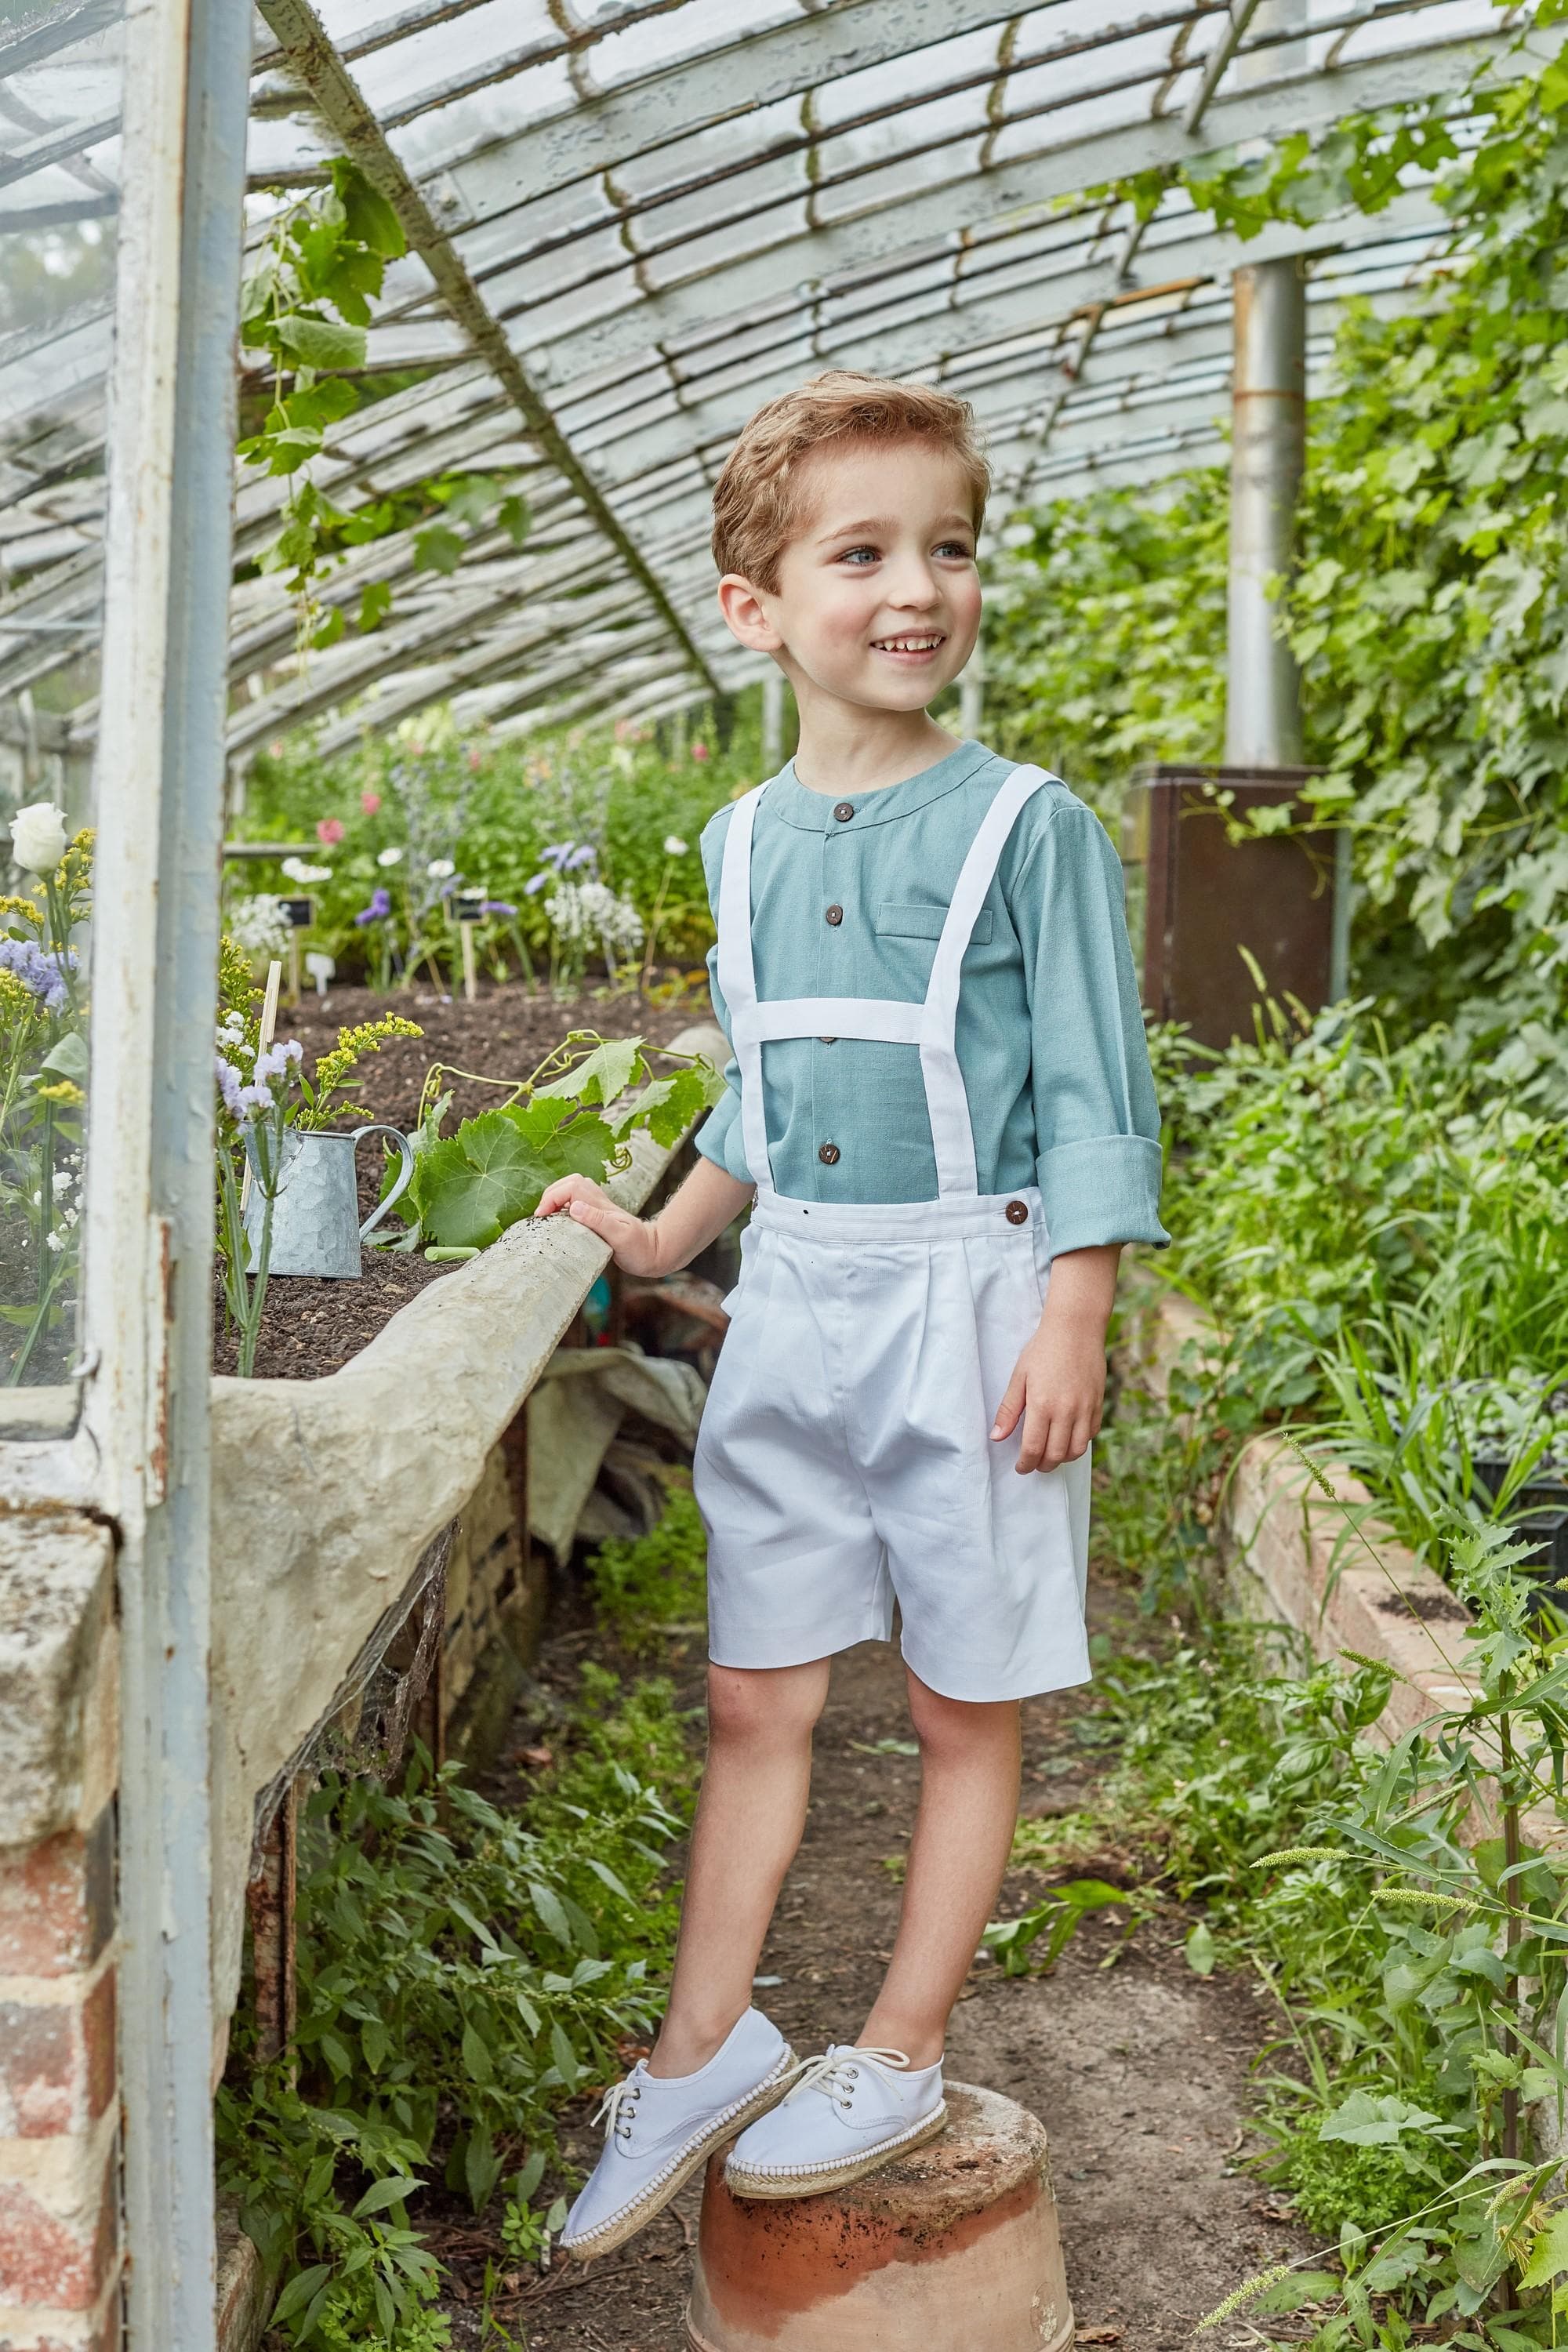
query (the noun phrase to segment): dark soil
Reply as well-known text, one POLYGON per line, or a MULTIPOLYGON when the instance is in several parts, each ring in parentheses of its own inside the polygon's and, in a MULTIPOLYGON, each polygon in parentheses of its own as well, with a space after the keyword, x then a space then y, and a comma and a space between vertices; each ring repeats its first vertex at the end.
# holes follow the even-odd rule
MULTIPOLYGON (((1249 2070, 1274 2021, 1251 1984, 1232 1975, 1195 1976, 1181 1949, 1191 1918, 1173 1910, 1125 1947, 1108 1915, 1091 1916, 1049 1977, 1006 1979, 993 1963, 977 1964, 952 2021, 949 2073, 1017 2097, 1047 2126, 1079 2340, 1132 2352, 1185 2352, 1196 2321, 1256 2271, 1310 2248, 1286 2203, 1237 2165, 1259 2142, 1247 2126, 1249 2070)), ((892 1648, 868 1643, 837 1661, 830 1703, 819 1730, 811 1817, 761 1969, 782 1980, 757 1997, 803 2054, 858 2032, 894 1938, 900 1893, 887 1860, 903 1855, 918 1797, 918 1760, 862 1749, 909 1735, 901 1664, 892 1648)), ((517 2276, 497 2310, 520 2352, 684 2352, 683 2310, 700 2196, 696 2183, 627 2249, 593 2266, 561 2260, 541 2283, 517 2276)), ((1044 1813, 1077 1809, 1105 1766, 1104 1752, 1087 1742, 1087 1696, 1071 1691, 1025 1706, 1026 1811, 1044 1813)), ((484 2224, 457 2212, 433 2240, 453 2270, 444 2305, 464 2352, 477 2352, 486 2252, 504 2273, 505 2255, 484 2224)), ((1125 1593, 1102 1583, 1091 1589, 1091 1622, 1122 1650, 1149 1637, 1125 1593)), ((563 2117, 563 2147, 582 2177, 599 2146, 586 2098, 563 2117)), ((580 1630, 548 1643, 540 1671, 546 1685, 570 1686, 585 1645, 580 1630)), ((1047 1881, 1027 1870, 1009 1876, 1000 1908, 1013 1916, 1038 1899, 1047 1881)), ((541 1737, 540 1693, 520 1708, 508 1747, 514 1757, 541 1737)), ((1259 2340, 1240 2323, 1194 2340, 1226 2352, 1259 2340)), ((692 1699, 701 1695, 696 1643, 676 1667, 692 1699)), ((486 1789, 499 1801, 516 1801, 521 1783, 502 1770, 486 1789)), ((1125 1881, 1127 1857, 1109 1853, 1089 1868, 1125 1881)), ((984 2347, 942 2344, 930 2352, 984 2352, 984 2347)))
MULTIPOLYGON (((407 1129, 416 1120, 426 1070, 437 1060, 484 1076, 513 1080, 528 1076, 571 1030, 584 1029, 664 1044, 711 1014, 704 991, 668 1004, 605 991, 562 1001, 512 983, 482 989, 476 1003, 437 998, 429 988, 384 994, 363 988, 334 988, 323 1001, 308 992, 298 1008, 280 1008, 277 1035, 300 1039, 310 1063, 335 1045, 339 1031, 395 1013, 420 1024, 422 1038, 397 1038, 364 1060, 357 1084, 346 1099, 378 1119, 407 1129)), ((255 1367, 258 1378, 321 1378, 346 1364, 420 1288, 452 1273, 453 1265, 366 1247, 358 1282, 277 1276, 269 1281, 255 1367)), ((455 1095, 446 1130, 506 1097, 472 1079, 444 1079, 455 1095)), ((383 1160, 377 1140, 369 1138, 356 1155, 361 1219, 370 1215, 379 1194, 383 1160)), ((215 1312, 214 1370, 227 1374, 237 1370, 237 1335, 226 1328, 220 1285, 215 1312)), ((361 1123, 352 1112, 337 1122, 344 1128, 361 1123)))

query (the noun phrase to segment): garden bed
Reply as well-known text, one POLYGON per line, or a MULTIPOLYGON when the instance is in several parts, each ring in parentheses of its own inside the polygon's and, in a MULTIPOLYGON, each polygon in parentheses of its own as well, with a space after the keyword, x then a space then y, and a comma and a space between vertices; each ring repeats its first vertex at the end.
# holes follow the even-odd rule
MULTIPOLYGON (((425 1033, 420 1038, 395 1038, 363 1062, 351 1096, 370 1116, 407 1130, 416 1118, 426 1073, 436 1060, 491 1078, 524 1078, 573 1029, 593 1029, 607 1035, 640 1035, 665 1045, 708 1011, 703 994, 651 1003, 634 994, 589 990, 564 1000, 516 983, 482 987, 476 1003, 439 998, 428 988, 383 993, 364 988, 333 988, 324 1000, 308 992, 299 1006, 279 1010, 279 1035, 298 1037, 311 1060, 334 1046, 339 1031, 395 1013, 416 1021, 425 1033)), ((423 1255, 366 1249, 359 1282, 275 1276, 268 1286, 255 1366, 258 1377, 311 1380, 331 1375, 351 1360, 418 1291, 453 1273, 450 1263, 428 1263, 423 1255)), ((454 1077, 452 1119, 473 1116, 505 1098, 492 1087, 454 1077)), ((361 1218, 375 1206, 383 1163, 373 1141, 356 1154, 361 1218)), ((226 1324, 220 1284, 216 1293, 214 1370, 232 1374, 237 1368, 237 1335, 226 1324)), ((346 1113, 337 1123, 345 1128, 360 1122, 346 1113)))

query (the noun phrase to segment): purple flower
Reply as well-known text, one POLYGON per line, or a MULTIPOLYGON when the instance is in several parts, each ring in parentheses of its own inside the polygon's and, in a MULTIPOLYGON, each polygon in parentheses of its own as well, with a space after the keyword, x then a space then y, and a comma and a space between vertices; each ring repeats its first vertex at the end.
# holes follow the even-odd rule
POLYGON ((563 863, 561 871, 570 871, 579 869, 596 861, 596 851, 591 844, 584 844, 572 851, 563 863))
POLYGON ((241 1098, 241 1079, 238 1070, 221 1055, 215 1055, 215 1077, 226 1108, 231 1117, 237 1118, 242 1118, 241 1098))
POLYGON ((377 886, 373 892, 372 898, 368 906, 353 918, 356 926, 364 927, 373 922, 385 919, 391 914, 392 905, 390 892, 385 887, 377 886))
POLYGON ((297 1066, 302 1062, 302 1047, 299 1041, 290 1039, 272 1046, 258 1057, 253 1073, 255 1081, 264 1084, 275 1077, 285 1078, 291 1065, 297 1066))
POLYGON ((564 842, 561 844, 544 846, 540 853, 542 859, 552 864, 559 870, 568 856, 572 854, 574 845, 564 842))
POLYGON ((76 970, 79 961, 74 950, 67 950, 64 964, 58 952, 42 950, 36 942, 0 936, 0 968, 13 971, 49 1014, 58 1014, 68 1002, 64 970, 76 970))
POLYGON ((537 894, 540 890, 555 878, 553 875, 541 871, 529 879, 524 886, 524 894, 531 897, 537 894))
POLYGON ((518 911, 515 906, 508 902, 493 899, 485 899, 482 904, 481 912, 485 915, 491 915, 514 919, 518 911))

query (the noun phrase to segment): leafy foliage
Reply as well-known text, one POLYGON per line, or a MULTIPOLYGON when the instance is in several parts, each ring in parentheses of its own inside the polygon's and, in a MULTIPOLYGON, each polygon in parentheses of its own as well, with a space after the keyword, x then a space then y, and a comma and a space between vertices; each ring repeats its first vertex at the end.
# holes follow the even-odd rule
POLYGON ((631 1649, 652 1648, 671 1626, 702 1624, 706 1608, 706 1538, 690 1486, 683 1483, 672 1486, 664 1512, 654 1528, 637 1538, 605 1540, 591 1557, 588 1569, 598 1617, 631 1649))
MULTIPOLYGON (((303 1828, 299 1909, 300 2016, 295 2050, 257 2076, 244 2053, 217 2105, 221 2179, 263 2256, 289 2273, 275 2319, 293 2343, 322 2352, 345 2345, 438 2346, 449 2339, 428 2305, 439 2274, 410 2214, 433 2165, 481 2211, 509 2176, 509 2221, 517 2238, 553 2146, 551 2115, 563 2098, 620 2070, 619 2042, 646 2036, 659 2008, 658 1983, 674 1949, 675 1900, 662 1876, 668 1843, 681 1832, 691 1770, 668 1685, 647 1682, 624 1693, 611 1675, 585 1668, 574 1752, 530 1804, 514 1813, 488 1804, 451 1766, 433 1778, 422 1755, 398 1790, 329 1779, 312 1798, 303 1828)), ((549 2242, 533 2215, 532 2251, 549 2242)))
POLYGON ((986 626, 987 737, 1008 754, 1047 762, 1095 803, 1112 824, 1131 770, 1142 761, 1215 761, 1223 742, 1228 492, 1223 472, 1209 468, 1179 478, 1155 498, 1107 490, 1039 508, 1000 555, 988 595, 986 626))
MULTIPOLYGON (((324 450, 328 430, 359 407, 366 394, 349 378, 364 365, 372 301, 382 293, 386 266, 405 254, 407 243, 395 209, 353 163, 339 157, 331 162, 331 185, 282 208, 241 294, 241 341, 271 360, 274 395, 258 430, 241 439, 238 454, 250 465, 291 480, 279 534, 258 560, 261 572, 287 571, 290 591, 301 599, 301 633, 318 648, 336 641, 348 625, 342 606, 321 615, 315 589, 324 569, 362 546, 415 527, 412 568, 451 572, 460 560, 465 543, 455 525, 495 524, 518 546, 530 529, 527 503, 505 483, 485 476, 446 474, 392 491, 346 511, 335 506, 313 479, 291 479, 324 450)), ((357 622, 363 631, 380 625, 393 601, 390 583, 376 580, 362 590, 357 622)))
POLYGON ((710 713, 700 716, 690 736, 629 728, 574 729, 525 741, 459 734, 447 713, 432 709, 323 768, 306 729, 259 755, 247 802, 250 829, 277 839, 307 839, 327 827, 326 877, 314 886, 316 920, 309 938, 342 964, 381 961, 407 979, 434 954, 451 961, 456 940, 445 925, 443 898, 458 887, 479 887, 510 911, 476 931, 481 962, 501 978, 510 968, 529 980, 555 947, 538 877, 547 845, 567 841, 594 846, 597 877, 631 897, 666 958, 697 959, 713 938, 698 837, 714 809, 761 774, 758 696, 751 689, 731 714, 727 749, 721 750, 710 713), (389 891, 389 920, 364 925, 358 920, 378 887, 389 891))
POLYGON ((463 1121, 449 1138, 439 1133, 451 1096, 439 1093, 440 1065, 426 1078, 421 1118, 415 1136, 416 1169, 408 1194, 422 1233, 437 1247, 482 1249, 512 1224, 533 1213, 548 1184, 574 1171, 596 1181, 630 1163, 626 1139, 639 1128, 666 1148, 675 1143, 700 1111, 717 1099, 723 1082, 702 1057, 672 1056, 681 1066, 656 1079, 642 1039, 606 1041, 586 1032, 573 1032, 529 1079, 518 1083, 509 1102, 463 1121), (626 1102, 628 1088, 642 1090, 626 1102))

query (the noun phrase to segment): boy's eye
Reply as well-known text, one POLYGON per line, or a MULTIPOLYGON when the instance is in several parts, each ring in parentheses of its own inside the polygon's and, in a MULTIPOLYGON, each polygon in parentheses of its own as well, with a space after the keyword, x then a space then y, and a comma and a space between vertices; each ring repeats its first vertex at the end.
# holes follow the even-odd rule
POLYGON ((967 543, 956 540, 940 543, 934 551, 937 555, 963 561, 973 561, 973 551, 967 543))
POLYGON ((837 560, 846 562, 856 562, 862 559, 872 562, 878 559, 879 551, 868 545, 858 545, 842 551, 837 560))

